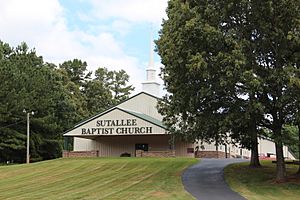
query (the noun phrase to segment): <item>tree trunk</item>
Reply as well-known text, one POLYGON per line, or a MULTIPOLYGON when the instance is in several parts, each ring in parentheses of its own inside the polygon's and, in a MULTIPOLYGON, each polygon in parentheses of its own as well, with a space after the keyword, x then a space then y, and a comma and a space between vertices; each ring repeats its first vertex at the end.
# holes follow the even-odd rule
POLYGON ((249 129, 251 137, 251 156, 250 165, 248 166, 255 168, 261 167, 259 160, 258 151, 258 136, 257 131, 255 118, 254 118, 252 114, 251 119, 252 117, 250 124, 249 129))
POLYGON ((248 166, 255 168, 261 167, 260 160, 259 162, 258 149, 258 144, 257 137, 254 139, 253 137, 252 140, 253 138, 252 142, 251 155, 250 165, 248 166))
MULTIPOLYGON (((275 141, 276 155, 276 181, 277 183, 281 183, 286 181, 286 171, 284 159, 283 150, 283 145, 281 140, 276 139, 275 141)), ((277 133, 276 134, 277 138, 281 136, 281 130, 276 130, 277 133)))
MULTIPOLYGON (((300 125, 298 125, 298 160, 300 163, 300 125)), ((300 164, 298 170, 297 174, 300 175, 300 164)))
POLYGON ((215 140, 216 153, 217 153, 216 157, 219 158, 219 151, 218 153, 219 149, 218 136, 217 134, 215 138, 216 142, 215 140))

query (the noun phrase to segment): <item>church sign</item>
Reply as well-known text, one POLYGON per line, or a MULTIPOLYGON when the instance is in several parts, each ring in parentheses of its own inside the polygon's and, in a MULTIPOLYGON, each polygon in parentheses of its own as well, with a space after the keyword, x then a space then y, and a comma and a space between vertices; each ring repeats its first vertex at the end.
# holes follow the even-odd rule
POLYGON ((95 121, 95 127, 91 128, 82 128, 81 131, 81 135, 118 135, 137 134, 151 134, 152 132, 152 127, 146 126, 138 126, 137 120, 135 119, 121 119, 113 120, 107 119, 105 120, 99 120, 95 121))

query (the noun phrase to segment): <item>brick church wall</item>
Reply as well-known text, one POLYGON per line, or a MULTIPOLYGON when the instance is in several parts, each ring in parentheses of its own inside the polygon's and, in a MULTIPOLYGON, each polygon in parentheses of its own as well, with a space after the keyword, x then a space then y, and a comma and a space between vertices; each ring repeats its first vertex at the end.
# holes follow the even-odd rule
POLYGON ((97 151, 63 151, 63 158, 71 158, 86 157, 99 157, 99 152, 97 151))
POLYGON ((150 151, 136 150, 136 157, 175 157, 175 151, 150 151))
MULTIPOLYGON (((225 152, 217 151, 199 151, 195 152, 195 157, 198 158, 226 158, 226 156, 225 152)), ((228 154, 230 153, 227 153, 227 157, 228 159, 230 155, 228 154)))

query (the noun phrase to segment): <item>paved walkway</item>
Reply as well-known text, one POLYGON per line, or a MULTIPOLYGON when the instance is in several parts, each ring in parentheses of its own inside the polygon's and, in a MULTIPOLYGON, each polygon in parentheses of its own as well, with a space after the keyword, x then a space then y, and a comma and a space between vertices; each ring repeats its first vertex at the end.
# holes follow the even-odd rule
POLYGON ((240 162, 245 162, 245 160, 239 159, 201 159, 201 162, 197 163, 198 164, 192 166, 185 171, 182 177, 183 184, 186 190, 192 194, 196 199, 201 200, 245 200, 245 198, 241 196, 237 193, 231 190, 227 184, 224 179, 223 172, 224 167, 228 165, 228 164, 240 162))

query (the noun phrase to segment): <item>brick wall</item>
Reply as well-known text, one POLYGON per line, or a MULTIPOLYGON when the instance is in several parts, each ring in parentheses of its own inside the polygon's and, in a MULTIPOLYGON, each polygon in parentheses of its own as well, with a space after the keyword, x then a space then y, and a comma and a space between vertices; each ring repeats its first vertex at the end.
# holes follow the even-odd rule
POLYGON ((143 155, 144 151, 142 150, 136 150, 136 157, 143 157, 143 155))
MULTIPOLYGON (((195 157, 198 158, 226 158, 225 153, 226 152, 216 151, 199 151, 195 152, 195 157)), ((230 155, 228 154, 230 153, 227 153, 227 157, 228 159, 230 155)))
POLYGON ((175 157, 175 151, 150 151, 136 150, 136 157, 175 157))
POLYGON ((63 158, 70 158, 85 157, 99 157, 99 152, 97 151, 63 151, 63 158))
MULTIPOLYGON (((142 150, 136 150, 136 157, 175 157, 175 151, 150 151, 146 152, 142 150)), ((99 157, 99 152, 97 151, 63 151, 63 158, 70 158, 87 157, 99 157)))

